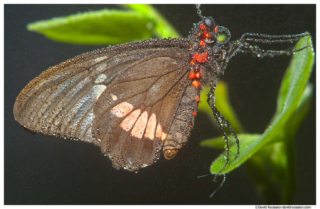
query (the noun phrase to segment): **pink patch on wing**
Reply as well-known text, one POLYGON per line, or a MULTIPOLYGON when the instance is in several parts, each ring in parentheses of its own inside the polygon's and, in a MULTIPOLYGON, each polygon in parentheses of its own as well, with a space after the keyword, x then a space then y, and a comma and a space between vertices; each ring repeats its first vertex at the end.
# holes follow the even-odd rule
POLYGON ((157 137, 161 139, 163 141, 166 139, 167 135, 167 133, 163 132, 161 124, 159 123, 157 127, 156 136, 157 137))
POLYGON ((131 132, 131 136, 141 139, 142 139, 143 134, 146 128, 148 119, 148 113, 145 111, 144 111, 139 118, 136 123, 134 127, 131 132))
POLYGON ((154 140, 154 136, 156 127, 156 115, 153 113, 149 119, 148 122, 145 134, 145 136, 143 137, 148 138, 152 140, 154 140))
POLYGON ((111 113, 117 116, 118 117, 123 117, 129 113, 133 108, 133 105, 127 102, 122 102, 111 109, 111 113))
POLYGON ((157 127, 156 136, 156 137, 161 138, 162 132, 162 128, 160 124, 160 122, 157 127))
POLYGON ((167 135, 168 134, 163 132, 161 136, 161 140, 164 141, 166 139, 167 135))
POLYGON ((120 127, 126 131, 132 130, 130 129, 132 128, 134 124, 137 120, 140 114, 141 110, 139 109, 138 109, 134 111, 129 115, 121 122, 120 127))

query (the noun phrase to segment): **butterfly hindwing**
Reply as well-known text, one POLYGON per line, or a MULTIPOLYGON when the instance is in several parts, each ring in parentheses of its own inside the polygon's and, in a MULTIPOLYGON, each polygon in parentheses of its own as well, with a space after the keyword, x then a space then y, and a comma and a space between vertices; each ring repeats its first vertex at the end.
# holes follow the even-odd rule
POLYGON ((106 91, 101 96, 94 109, 95 115, 99 115, 100 118, 96 118, 93 127, 94 135, 101 140, 101 146, 102 152, 109 156, 113 161, 114 168, 123 168, 134 171, 153 163, 159 158, 160 152, 180 103, 182 96, 190 82, 188 78, 188 66, 184 61, 174 57, 174 52, 178 58, 179 52, 166 50, 166 54, 160 51, 161 54, 146 56, 133 66, 131 66, 115 79, 118 83, 106 91), (146 72, 138 75, 132 76, 132 74, 139 72, 139 69, 146 72), (122 79, 131 82, 118 82, 122 79))

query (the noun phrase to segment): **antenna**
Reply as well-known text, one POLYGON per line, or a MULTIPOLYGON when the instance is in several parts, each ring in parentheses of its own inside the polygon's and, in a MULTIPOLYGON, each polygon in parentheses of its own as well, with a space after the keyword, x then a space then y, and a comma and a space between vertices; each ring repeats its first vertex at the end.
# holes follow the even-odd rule
POLYGON ((204 17, 202 16, 202 12, 200 8, 200 4, 196 4, 197 13, 202 20, 204 20, 204 17))

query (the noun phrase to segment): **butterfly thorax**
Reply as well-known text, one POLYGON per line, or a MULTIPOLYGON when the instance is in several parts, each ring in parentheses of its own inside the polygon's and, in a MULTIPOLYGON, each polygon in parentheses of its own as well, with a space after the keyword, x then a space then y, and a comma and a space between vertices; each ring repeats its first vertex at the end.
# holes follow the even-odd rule
POLYGON ((204 17, 203 20, 196 24, 195 24, 188 38, 191 44, 191 59, 190 64, 191 66, 190 79, 194 79, 193 84, 194 86, 210 84, 211 83, 216 83, 219 76, 224 74, 224 71, 228 62, 230 58, 228 51, 231 42, 229 42, 231 36, 229 30, 221 26, 215 25, 214 20, 210 17, 204 17), (227 35, 226 41, 221 42, 218 40, 218 36, 223 33, 227 35), (202 78, 200 83, 200 78, 202 78), (205 74, 207 75, 200 75, 205 74))

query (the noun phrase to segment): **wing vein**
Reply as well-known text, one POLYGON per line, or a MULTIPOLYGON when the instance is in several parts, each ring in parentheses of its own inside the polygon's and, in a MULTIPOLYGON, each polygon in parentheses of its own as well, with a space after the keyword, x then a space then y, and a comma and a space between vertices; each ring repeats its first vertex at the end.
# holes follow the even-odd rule
MULTIPOLYGON (((49 107, 48 108, 46 111, 50 111, 49 109, 53 110, 60 102, 61 100, 65 98, 65 94, 66 95, 76 86, 86 78, 86 75, 84 78, 80 79, 65 92, 66 93, 62 96, 61 97, 53 106, 49 107)), ((46 119, 49 115, 48 113, 46 118, 43 118, 43 120, 47 120, 46 119)), ((57 86, 64 82, 63 80, 61 83, 60 81, 60 83, 55 86, 57 86)), ((48 96, 50 96, 55 92, 53 92, 48 96)), ((41 107, 36 111, 38 112, 41 108, 41 107)), ((36 123, 37 121, 33 122, 31 123, 36 123)), ((66 79, 65 81, 69 79, 71 78, 66 79)), ((41 118, 37 118, 35 119, 39 119, 41 118)), ((44 101, 43 104, 41 106, 45 103, 44 101)), ((55 118, 54 116, 53 120, 55 118)))

